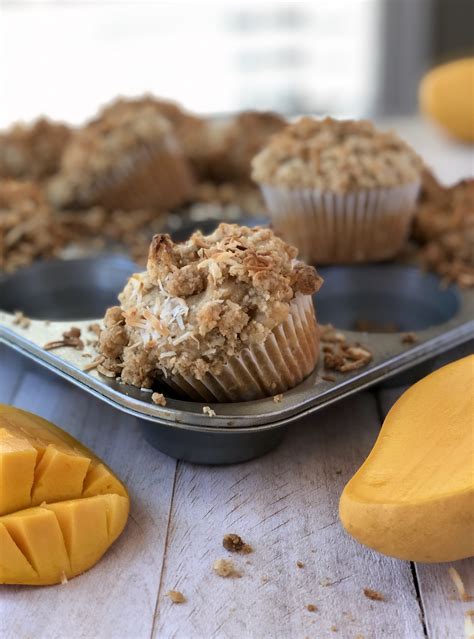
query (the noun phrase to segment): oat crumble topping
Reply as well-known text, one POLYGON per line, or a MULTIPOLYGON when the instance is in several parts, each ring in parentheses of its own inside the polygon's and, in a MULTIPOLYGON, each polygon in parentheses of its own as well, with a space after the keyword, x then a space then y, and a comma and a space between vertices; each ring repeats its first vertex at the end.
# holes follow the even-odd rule
POLYGON ((108 309, 105 318, 105 328, 100 335, 99 350, 106 358, 103 366, 127 383, 149 389, 159 377, 177 374, 191 374, 199 380, 209 371, 218 375, 228 359, 242 350, 245 346, 265 340, 272 330, 288 317, 290 301, 297 295, 309 295, 319 290, 322 282, 315 269, 296 260, 297 251, 265 228, 221 224, 215 232, 206 237, 197 231, 186 243, 174 244, 168 235, 156 235, 151 244, 146 272, 132 275, 119 298, 121 305, 108 309))
POLYGON ((337 120, 330 118, 319 120, 309 117, 303 117, 272 137, 269 143, 252 161, 252 177, 256 182, 292 188, 313 188, 340 192, 381 187, 389 187, 419 181, 422 162, 413 150, 393 132, 380 132, 368 121, 337 120))
POLYGON ((234 563, 230 560, 223 559, 219 559, 214 562, 213 567, 214 572, 218 575, 225 578, 232 577, 241 577, 241 575, 236 569, 234 563))
POLYGON ((162 393, 154 392, 151 396, 152 401, 157 405, 159 405, 164 407, 168 404, 165 397, 162 393))
POLYGON ((252 547, 248 544, 238 535, 234 533, 228 533, 224 535, 222 544, 224 548, 230 552, 235 552, 239 553, 248 554, 253 551, 252 547))

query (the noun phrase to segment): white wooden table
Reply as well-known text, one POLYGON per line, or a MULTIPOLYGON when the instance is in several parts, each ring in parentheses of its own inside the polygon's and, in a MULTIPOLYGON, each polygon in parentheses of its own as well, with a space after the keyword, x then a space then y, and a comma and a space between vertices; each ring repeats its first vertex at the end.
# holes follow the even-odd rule
MULTIPOLYGON (((229 467, 197 466, 167 458, 149 446, 141 436, 136 419, 119 413, 0 345, 0 400, 36 412, 60 425, 101 455, 129 486, 132 502, 131 516, 125 532, 99 564, 90 571, 62 586, 42 588, 0 586, 0 636, 4 639, 112 639, 131 638, 224 639, 271 638, 292 639, 336 637, 352 639, 407 638, 457 639, 465 636, 466 613, 474 604, 459 601, 445 565, 416 565, 387 558, 362 547, 345 534, 337 518, 338 501, 342 488, 364 459, 373 444, 383 417, 401 390, 362 393, 293 426, 283 445, 261 459, 229 467), (239 533, 255 549, 251 555, 231 557, 242 574, 241 578, 223 579, 212 571, 214 560, 231 556, 222 547, 222 536, 229 532, 239 533), (173 605, 166 594, 171 589, 183 591, 187 602, 173 605), (375 589, 385 596, 384 603, 365 598, 363 588, 375 589), (314 612, 307 611, 308 603, 318 607, 314 612)), ((464 149, 460 154, 450 147, 439 161, 452 170, 450 158, 458 163, 460 176, 469 173, 464 149)), ((468 590, 474 594, 474 560, 454 563, 468 590)))

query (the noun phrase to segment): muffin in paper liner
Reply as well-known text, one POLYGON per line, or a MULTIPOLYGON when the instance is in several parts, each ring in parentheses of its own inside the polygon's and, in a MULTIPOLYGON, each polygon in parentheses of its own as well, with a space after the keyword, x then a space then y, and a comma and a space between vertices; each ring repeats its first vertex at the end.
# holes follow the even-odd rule
POLYGON ((319 264, 364 262, 389 259, 399 253, 409 233, 420 185, 419 181, 398 186, 340 193, 307 188, 293 189, 266 184, 260 186, 268 209, 274 230, 285 240, 298 248, 302 259, 319 264))
POLYGON ((290 304, 290 311, 287 319, 277 326, 262 344, 256 344, 244 349, 237 355, 230 358, 219 375, 208 373, 200 380, 190 375, 179 374, 161 380, 174 390, 196 401, 218 402, 249 401, 285 392, 298 384, 314 370, 319 356, 319 329, 317 325, 312 297, 308 295, 298 294, 290 304))
POLYGON ((124 167, 97 183, 94 189, 95 193, 93 199, 106 208, 132 210, 149 207, 165 209, 174 207, 190 199, 194 191, 195 185, 194 178, 184 157, 174 149, 171 139, 169 144, 157 146, 143 145, 142 148, 130 155, 124 167))

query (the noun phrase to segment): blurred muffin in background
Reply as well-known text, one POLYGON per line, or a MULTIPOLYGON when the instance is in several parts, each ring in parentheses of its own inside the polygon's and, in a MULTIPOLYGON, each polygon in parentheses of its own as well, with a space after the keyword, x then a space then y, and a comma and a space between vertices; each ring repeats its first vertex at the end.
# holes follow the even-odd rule
POLYGON ((0 180, 0 271, 12 272, 18 268, 28 265, 35 259, 56 256, 62 245, 61 235, 54 222, 54 213, 44 200, 41 190, 36 183, 26 181, 8 180, 0 180))
POLYGON ((463 287, 474 287, 474 179, 464 180, 451 187, 442 187, 429 172, 424 172, 423 189, 418 207, 415 214, 414 237, 422 246, 419 256, 426 267, 436 272, 448 282, 454 282, 463 287))
POLYGON ((347 121, 328 118, 321 120, 304 117, 273 136, 269 143, 253 160, 253 179, 260 184, 275 230, 287 241, 297 246, 304 259, 319 263, 347 263, 389 259, 400 251, 408 235, 419 188, 422 162, 415 152, 393 132, 380 132, 368 121, 347 121))
POLYGON ((169 121, 157 112, 153 105, 145 103, 138 105, 123 104, 104 113, 75 134, 66 148, 61 162, 60 173, 49 183, 48 196, 56 208, 73 207, 82 208, 98 204, 110 209, 121 209, 130 210, 144 208, 163 210, 180 205, 191 198, 194 188, 194 182, 192 172, 169 121))
POLYGON ((251 178, 251 162, 256 153, 263 148, 271 136, 284 128, 287 123, 284 118, 274 112, 245 111, 227 120, 210 120, 207 124, 207 134, 203 149, 202 164, 200 173, 203 177, 215 182, 249 182, 251 178))
POLYGON ((45 118, 41 118, 30 124, 17 124, 0 134, 0 177, 20 179, 43 179, 55 173, 58 169, 63 151, 71 136, 71 129, 63 123, 54 122, 45 118))
POLYGON ((96 119, 97 120, 125 112, 132 111, 140 112, 143 108, 151 108, 168 120, 185 156, 195 170, 199 171, 205 151, 206 141, 208 133, 206 120, 186 110, 182 106, 175 102, 158 98, 150 94, 146 94, 140 97, 134 98, 119 97, 101 109, 96 119))

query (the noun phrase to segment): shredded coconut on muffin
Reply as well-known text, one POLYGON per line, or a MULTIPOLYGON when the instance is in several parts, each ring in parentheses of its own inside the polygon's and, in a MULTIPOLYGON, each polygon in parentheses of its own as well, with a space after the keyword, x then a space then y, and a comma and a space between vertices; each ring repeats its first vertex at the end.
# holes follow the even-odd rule
POLYGON ((99 119, 92 122, 76 133, 66 148, 62 159, 60 173, 50 182, 48 194, 53 204, 59 208, 72 202, 83 205, 94 204, 97 191, 105 187, 110 182, 127 175, 131 171, 138 160, 148 155, 156 148, 163 148, 172 152, 181 153, 179 145, 173 133, 171 124, 150 105, 144 105, 139 109, 118 109, 99 119))
POLYGON ((389 187, 417 181, 420 176, 422 161, 412 149, 393 132, 380 132, 368 121, 337 120, 330 118, 319 120, 308 117, 303 117, 271 138, 269 143, 252 161, 252 177, 256 182, 291 188, 311 188, 340 192, 381 187, 389 187))
POLYGON ((184 243, 174 244, 168 235, 155 235, 150 248, 146 272, 132 275, 119 298, 121 305, 110 308, 105 315, 105 329, 100 336, 99 350, 107 358, 102 366, 121 376, 123 382, 142 387, 151 387, 156 378, 188 373, 200 380, 208 371, 218 375, 228 359, 249 345, 263 342, 274 328, 288 318, 290 303, 297 295, 309 295, 319 290, 322 280, 314 268, 296 260, 297 251, 266 228, 221 224, 213 234, 206 236, 197 231, 184 243))

